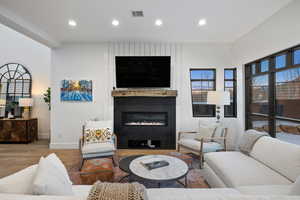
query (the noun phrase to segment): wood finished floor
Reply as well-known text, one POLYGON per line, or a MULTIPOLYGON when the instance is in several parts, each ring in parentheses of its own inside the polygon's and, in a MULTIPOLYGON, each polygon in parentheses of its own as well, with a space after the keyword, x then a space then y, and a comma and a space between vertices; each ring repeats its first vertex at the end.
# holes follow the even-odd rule
MULTIPOLYGON (((0 178, 11 174, 31 165, 38 163, 41 156, 46 156, 51 153, 56 153, 61 159, 68 169, 74 166, 79 165, 80 159, 80 155, 78 150, 69 150, 49 149, 48 145, 49 141, 45 140, 40 140, 36 142, 29 144, 0 144, 0 178)), ((118 150, 117 154, 120 157, 129 155, 144 154, 164 154, 175 150, 118 150)))

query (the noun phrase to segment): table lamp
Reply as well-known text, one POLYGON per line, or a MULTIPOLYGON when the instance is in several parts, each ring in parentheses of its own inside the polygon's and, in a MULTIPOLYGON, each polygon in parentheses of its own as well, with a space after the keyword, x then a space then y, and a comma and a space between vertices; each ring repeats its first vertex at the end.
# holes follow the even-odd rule
POLYGON ((0 99, 0 107, 5 107, 6 105, 6 99, 0 99))
POLYGON ((6 104, 6 99, 0 99, 0 118, 3 118, 4 116, 6 104), (4 112, 1 110, 4 109, 4 112))
POLYGON ((22 116, 23 118, 28 119, 30 118, 30 107, 34 106, 33 105, 33 99, 31 98, 19 98, 19 107, 24 107, 24 108, 22 116))
POLYGON ((229 105, 230 105, 230 92, 226 91, 208 91, 207 98, 207 104, 208 104, 216 105, 216 111, 217 123, 221 122, 220 121, 220 106, 229 105))

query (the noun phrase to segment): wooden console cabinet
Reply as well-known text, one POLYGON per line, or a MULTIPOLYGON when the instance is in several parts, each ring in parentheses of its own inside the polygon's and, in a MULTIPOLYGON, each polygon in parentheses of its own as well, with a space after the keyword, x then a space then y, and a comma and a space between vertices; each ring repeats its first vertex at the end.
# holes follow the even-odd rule
POLYGON ((0 119, 0 143, 28 143, 33 142, 33 141, 38 139, 38 121, 36 118, 28 119, 16 118, 18 119, 0 119))

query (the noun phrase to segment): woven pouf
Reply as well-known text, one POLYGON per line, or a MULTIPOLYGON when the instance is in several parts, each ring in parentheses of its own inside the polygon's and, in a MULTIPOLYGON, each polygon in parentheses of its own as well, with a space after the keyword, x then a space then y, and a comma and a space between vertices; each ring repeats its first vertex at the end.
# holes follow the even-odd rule
POLYGON ((107 158, 103 158, 101 159, 94 159, 85 161, 84 165, 80 173, 81 183, 86 185, 90 185, 94 184, 97 180, 103 181, 107 181, 109 182, 113 181, 114 172, 113 171, 113 163, 111 159, 107 158))

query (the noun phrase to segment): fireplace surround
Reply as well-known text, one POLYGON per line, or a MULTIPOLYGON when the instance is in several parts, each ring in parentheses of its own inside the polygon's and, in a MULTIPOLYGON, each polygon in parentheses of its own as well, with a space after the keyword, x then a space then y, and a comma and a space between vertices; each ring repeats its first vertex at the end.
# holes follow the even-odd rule
POLYGON ((135 148, 140 149, 144 148, 167 149, 176 149, 176 97, 147 97, 127 96, 125 97, 114 97, 114 130, 118 138, 118 149, 128 149, 135 148))

